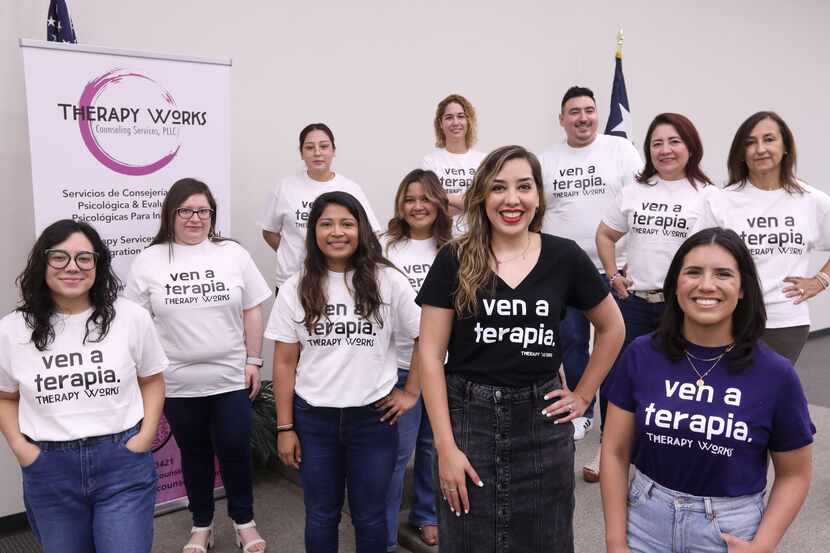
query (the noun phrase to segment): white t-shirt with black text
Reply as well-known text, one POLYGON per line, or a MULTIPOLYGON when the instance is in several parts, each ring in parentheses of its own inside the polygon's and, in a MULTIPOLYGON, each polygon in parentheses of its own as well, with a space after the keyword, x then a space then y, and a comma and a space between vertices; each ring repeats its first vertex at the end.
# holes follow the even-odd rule
MULTIPOLYGON (((431 170, 437 175, 447 195, 464 194, 472 184, 475 175, 486 154, 482 152, 471 149, 462 154, 451 153, 444 148, 436 148, 421 160, 421 168, 425 170, 431 170)), ((466 231, 466 224, 462 215, 453 217, 453 234, 457 235, 466 231)))
POLYGON ((628 235, 627 252, 628 265, 627 274, 633 281, 632 289, 636 291, 662 290, 665 277, 672 259, 682 243, 692 234, 703 212, 705 199, 712 196, 716 202, 719 190, 715 186, 698 183, 694 188, 687 179, 668 181, 655 177, 650 184, 635 182, 624 187, 617 202, 609 207, 602 220, 609 228, 628 235))
MULTIPOLYGON (((424 280, 429 271, 438 249, 435 237, 423 240, 418 240, 406 238, 390 246, 388 237, 385 237, 383 250, 386 257, 396 265, 406 276, 415 293, 419 291, 424 280)), ((413 341, 406 340, 398 345, 398 368, 409 369, 413 348, 413 341)))
MULTIPOLYGON (((540 154, 539 158, 542 168, 546 205, 543 232, 574 240, 588 255, 601 273, 604 269, 597 253, 595 239, 597 230, 602 217, 613 204, 623 187, 634 180, 634 176, 642 169, 643 164, 637 151, 629 140, 611 135, 598 135, 591 144, 578 148, 571 147, 565 142, 553 146, 540 154)), ((618 268, 624 265, 624 243, 618 243, 618 268)))
MULTIPOLYGON (((19 428, 23 434, 36 441, 66 441, 117 433, 133 427, 144 417, 143 402, 137 378, 151 376, 165 370, 168 362, 150 318, 145 310, 126 299, 117 299, 114 305, 115 314, 106 336, 100 341, 84 340, 87 322, 94 309, 75 314, 54 314, 52 320, 55 338, 44 351, 39 351, 31 341, 32 329, 27 326, 23 314, 15 311, 0 319, 0 391, 8 393, 19 392, 19 428)), ((90 337, 97 340, 97 334, 91 325, 90 337)))
POLYGON ((273 294, 248 252, 236 242, 227 240, 217 242, 206 240, 196 245, 173 244, 172 253, 168 244, 158 244, 145 249, 133 262, 125 295, 149 310, 157 327, 160 340, 171 362, 170 368, 165 374, 167 397, 200 397, 245 389, 244 370, 247 352, 244 340, 243 310, 258 306, 273 294))
POLYGON ((809 310, 806 302, 796 305, 784 295, 783 288, 789 285, 782 280, 789 276, 808 277, 809 251, 830 249, 830 197, 822 191, 803 183, 804 193, 789 193, 782 189, 767 191, 748 183, 742 187, 729 186, 717 197, 706 202, 706 209, 699 228, 718 226, 732 229, 743 239, 755 262, 762 288, 767 315, 767 328, 782 328, 810 324, 809 310))
POLYGON ((343 175, 336 174, 332 180, 325 182, 314 181, 305 173, 286 177, 279 182, 270 196, 265 209, 257 222, 261 229, 281 234, 280 243, 277 252, 276 283, 279 288, 293 274, 301 271, 306 254, 305 244, 308 218, 313 201, 321 194, 336 191, 346 192, 354 196, 364 208, 374 231, 379 233, 382 229, 365 194, 360 186, 343 175))
POLYGON ((303 323, 304 313, 298 294, 300 274, 292 276, 281 288, 271 312, 265 333, 265 338, 286 343, 299 343, 301 350, 296 372, 295 393, 313 406, 341 408, 367 405, 387 395, 397 382, 397 343, 416 340, 419 333, 420 309, 415 303, 415 294, 406 277, 393 267, 378 268, 377 276, 382 304, 380 310, 383 322, 382 326, 372 317, 368 320, 355 313, 355 302, 350 292, 352 272, 345 273, 328 272, 325 284, 327 303, 325 315, 317 322, 309 333, 303 323), (345 279, 350 281, 348 288, 345 279))

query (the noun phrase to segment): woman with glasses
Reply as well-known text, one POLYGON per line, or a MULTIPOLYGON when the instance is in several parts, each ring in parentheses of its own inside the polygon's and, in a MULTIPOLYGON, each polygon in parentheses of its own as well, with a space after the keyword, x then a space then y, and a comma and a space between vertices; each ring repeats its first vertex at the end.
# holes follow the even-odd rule
POLYGON ((185 178, 174 183, 163 202, 160 229, 149 247, 134 260, 126 293, 150 311, 171 364, 166 376, 167 396, 164 411, 182 455, 182 471, 194 523, 190 538, 182 553, 203 553, 213 544, 214 488, 214 454, 218 459, 227 498, 228 513, 234 524, 237 542, 248 553, 265 551, 265 544, 254 525, 250 445, 251 401, 259 391, 263 321, 260 304, 270 296, 270 290, 247 251, 234 241, 220 238, 215 228, 217 205, 208 187, 197 179, 185 178))
POLYGON ((32 249, 25 269, 18 278, 21 301, 15 310, 0 320, 0 428, 22 468, 24 500, 31 528, 45 551, 117 553, 150 553, 153 535, 153 515, 157 478, 150 451, 164 402, 163 372, 168 363, 149 315, 133 302, 116 298, 120 283, 111 268, 112 256, 96 231, 86 223, 63 219, 45 228, 32 249))
POLYGON ((303 128, 299 135, 299 151, 306 168, 302 173, 285 177, 276 187, 270 196, 264 212, 258 221, 264 240, 277 254, 276 285, 278 290, 290 276, 301 271, 306 254, 305 239, 310 208, 315 198, 326 192, 337 191, 347 192, 356 197, 364 207, 374 232, 378 233, 382 230, 361 187, 345 176, 331 170, 336 151, 335 139, 332 131, 325 123, 312 123, 303 128))

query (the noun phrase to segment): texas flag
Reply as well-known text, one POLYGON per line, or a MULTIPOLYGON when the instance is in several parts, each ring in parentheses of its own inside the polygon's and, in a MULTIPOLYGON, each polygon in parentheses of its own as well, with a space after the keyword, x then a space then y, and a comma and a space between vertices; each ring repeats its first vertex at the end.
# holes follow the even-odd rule
POLYGON ((625 138, 633 142, 632 129, 632 121, 623 73, 622 64, 622 55, 619 50, 616 55, 616 60, 609 113, 609 115, 604 133, 625 138))

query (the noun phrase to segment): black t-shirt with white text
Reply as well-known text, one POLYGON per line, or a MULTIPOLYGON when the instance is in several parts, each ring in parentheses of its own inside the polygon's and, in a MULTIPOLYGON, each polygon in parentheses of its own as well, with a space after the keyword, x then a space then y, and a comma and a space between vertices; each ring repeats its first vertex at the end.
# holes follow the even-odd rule
MULTIPOLYGON (((521 283, 514 290, 496 275, 494 291, 489 285, 477 294, 478 314, 474 316, 454 314, 445 369, 447 374, 457 374, 474 382, 499 386, 522 387, 546 381, 555 376, 561 361, 559 322, 565 307, 569 306, 585 311, 597 306, 608 294, 607 287, 587 254, 572 240, 541 234, 541 253, 536 264, 521 283)), ((459 261, 455 247, 448 245, 439 252, 416 299, 418 304, 453 309, 455 292, 458 286, 459 261)))

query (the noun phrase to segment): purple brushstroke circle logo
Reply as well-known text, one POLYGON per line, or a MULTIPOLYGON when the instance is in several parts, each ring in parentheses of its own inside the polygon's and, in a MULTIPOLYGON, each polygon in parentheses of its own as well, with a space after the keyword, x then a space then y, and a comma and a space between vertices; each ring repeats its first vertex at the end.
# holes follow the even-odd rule
MULTIPOLYGON (((118 159, 106 151, 93 131, 92 124, 88 119, 78 118, 78 124, 82 138, 86 146, 95 159, 108 168, 121 174, 132 176, 142 176, 156 172, 168 165, 175 158, 180 148, 180 144, 155 161, 144 164, 132 164, 118 159)), ((81 108, 93 106, 95 101, 107 87, 121 84, 130 79, 140 79, 150 82, 158 88, 163 101, 171 107, 175 107, 176 103, 171 94, 154 80, 143 74, 126 71, 122 69, 114 69, 87 83, 78 102, 81 108)))

